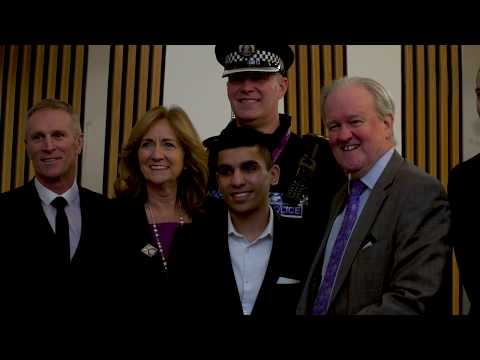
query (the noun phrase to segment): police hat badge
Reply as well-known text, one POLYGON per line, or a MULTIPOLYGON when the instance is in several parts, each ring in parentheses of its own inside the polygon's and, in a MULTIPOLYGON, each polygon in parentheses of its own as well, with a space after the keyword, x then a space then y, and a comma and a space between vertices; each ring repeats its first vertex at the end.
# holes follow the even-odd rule
POLYGON ((215 45, 215 53, 217 60, 224 68, 223 77, 242 72, 266 72, 273 73, 278 72, 285 75, 287 71, 293 62, 294 58, 294 54, 289 45, 215 45))

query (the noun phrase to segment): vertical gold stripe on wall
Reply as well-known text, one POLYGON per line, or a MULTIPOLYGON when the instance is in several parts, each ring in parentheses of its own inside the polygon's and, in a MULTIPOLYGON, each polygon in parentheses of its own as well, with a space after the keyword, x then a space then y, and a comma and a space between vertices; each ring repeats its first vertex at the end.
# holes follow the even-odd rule
POLYGON ((30 86, 30 76, 31 46, 29 45, 25 45, 23 51, 22 68, 21 73, 20 94, 19 107, 17 133, 15 177, 15 188, 24 184, 25 161, 27 160, 25 157, 25 145, 24 141, 25 123, 26 114, 28 109, 28 101, 30 86))
POLYGON ((75 64, 75 68, 73 90, 73 97, 71 101, 71 104, 74 110, 75 111, 79 112, 82 107, 82 80, 83 78, 84 64, 85 46, 83 45, 76 46, 75 64))
POLYGON ((1 190, 2 192, 10 190, 11 180, 12 151, 13 139, 14 111, 14 104, 17 85, 16 83, 16 79, 18 56, 18 46, 11 45, 8 63, 7 84, 5 102, 4 124, 3 143, 2 176, 1 183, 2 187, 1 190))
POLYGON ((292 118, 291 131, 298 134, 299 130, 297 124, 298 113, 297 110, 297 69, 296 71, 298 60, 297 61, 298 56, 297 45, 289 45, 294 53, 294 62, 288 71, 287 75, 288 79, 288 88, 287 93, 285 99, 286 100, 285 107, 286 110, 292 118))
MULTIPOLYGON (((4 45, 0 45, 0 109, 2 108, 3 102, 3 93, 7 90, 3 88, 3 75, 4 71, 3 70, 6 65, 5 66, 6 46, 4 45)), ((2 179, 3 175, 3 169, 0 164, 0 192, 3 192, 4 190, 2 183, 3 183, 2 179)), ((3 120, 2 114, 0 114, 0 137, 4 136, 1 131, 2 124, 3 120)), ((3 145, 1 151, 0 149, 0 154, 3 154, 3 145)))
POLYGON ((110 120, 111 124, 110 128, 111 128, 110 134, 107 134, 109 143, 108 175, 106 179, 107 183, 107 195, 111 198, 114 194, 113 181, 116 177, 117 173, 118 151, 119 145, 120 114, 121 100, 122 75, 123 63, 123 46, 114 46, 114 62, 112 82, 110 90, 111 92, 111 118, 110 120))
MULTIPOLYGON (((460 91, 461 87, 460 74, 460 70, 462 66, 459 56, 461 49, 458 45, 450 45, 451 53, 451 88, 455 90, 451 98, 452 99, 450 112, 451 112, 450 124, 451 124, 449 133, 450 135, 450 168, 459 163, 460 159, 460 141, 461 135, 460 131, 461 111, 460 101, 461 103, 460 91)), ((462 291, 459 270, 455 255, 453 254, 452 268, 453 284, 452 282, 453 314, 460 314, 462 291)))
POLYGON ((334 50, 335 64, 336 64, 335 68, 335 72, 334 76, 336 80, 345 76, 344 71, 344 58, 343 56, 344 46, 340 45, 336 45, 334 46, 334 50))
POLYGON ((150 108, 156 107, 160 104, 160 100, 162 77, 163 75, 161 70, 162 62, 163 51, 162 46, 156 44, 153 48, 153 53, 151 65, 150 69, 151 77, 150 75, 151 81, 150 104, 150 108))
MULTIPOLYGON (((33 96, 32 103, 37 103, 42 99, 43 71, 45 59, 45 45, 37 45, 36 48, 36 55, 34 69, 34 77, 33 92, 33 96)), ((31 179, 34 175, 33 165, 30 161, 29 166, 28 175, 28 179, 31 179)))
POLYGON ((299 45, 299 54, 298 58, 299 62, 299 72, 298 76, 299 82, 299 89, 297 89, 298 93, 299 113, 301 114, 300 119, 298 119, 300 126, 300 133, 303 134, 310 132, 309 125, 310 112, 309 109, 309 90, 308 67, 308 52, 307 45, 299 45))
POLYGON ((123 127, 122 144, 125 144, 132 128, 133 118, 133 108, 135 93, 134 94, 135 86, 135 78, 136 58, 136 54, 137 46, 133 45, 128 45, 128 51, 126 69, 126 77, 124 85, 125 87, 124 110, 123 127))
POLYGON ((63 100, 68 102, 69 84, 70 75, 71 53, 71 45, 63 46, 63 51, 61 72, 60 97, 63 100))
POLYGON ((428 59, 428 92, 427 90, 428 98, 428 122, 429 126, 428 133, 428 166, 427 171, 433 176, 438 178, 437 155, 437 88, 436 65, 436 49, 435 45, 428 45, 427 49, 428 59))
MULTIPOLYGON (((458 45, 451 45, 450 47, 451 65, 450 69, 451 77, 451 84, 450 88, 453 89, 453 93, 451 97, 450 118, 449 135, 450 150, 449 159, 449 169, 458 164, 460 160, 460 116, 461 112, 460 103, 461 99, 460 98, 459 90, 461 86, 460 81, 460 72, 459 70, 461 66, 459 56, 461 50, 458 45)), ((460 281, 460 276, 458 266, 455 255, 453 255, 452 264, 452 275, 453 279, 452 286, 452 300, 453 314, 460 314, 462 291, 460 281)))
POLYGON ((416 132, 415 138, 416 156, 416 163, 421 169, 426 170, 426 160, 425 137, 426 120, 425 113, 426 109, 425 98, 425 49, 423 45, 416 46, 416 68, 417 72, 416 79, 416 115, 414 120, 416 132))
MULTIPOLYGON (((0 110, 2 106, 3 93, 4 89, 3 88, 3 71, 5 64, 4 66, 5 52, 5 45, 0 45, 0 110)), ((1 186, 1 182, 0 184, 1 186)))
MULTIPOLYGON (((460 120, 461 109, 460 106, 460 96, 451 96, 452 100, 450 112, 451 120, 451 125, 449 133, 450 135, 450 168, 458 164, 460 160, 460 120)), ((458 45, 453 45, 450 47, 451 53, 451 63, 452 61, 451 73, 452 89, 461 89, 460 74, 460 64, 459 53, 462 51, 458 45)))
POLYGON ((323 48, 323 63, 322 61, 324 76, 324 85, 327 85, 331 83, 333 79, 332 62, 331 64, 332 54, 332 47, 329 45, 324 45, 323 48))
POLYGON ((414 93, 414 75, 413 66, 414 62, 413 57, 413 45, 406 45, 404 48, 404 54, 405 58, 404 63, 404 73, 405 75, 404 80, 405 88, 404 97, 405 111, 404 115, 405 119, 403 123, 405 127, 404 136, 404 154, 407 159, 414 160, 414 93))
POLYGON ((57 71, 58 45, 50 45, 49 48, 48 69, 47 80, 47 91, 46 98, 54 98, 55 96, 56 79, 57 71))
POLYGON ((139 80, 138 83, 139 84, 138 93, 138 102, 137 111, 135 117, 135 122, 139 119, 146 113, 147 107, 147 102, 148 80, 148 68, 149 62, 150 46, 146 45, 142 45, 140 48, 139 80))
POLYGON ((449 166, 448 155, 449 152, 448 131, 449 103, 449 92, 448 75, 449 71, 447 62, 448 62, 447 56, 448 56, 447 45, 441 45, 439 51, 439 103, 440 107, 439 118, 439 150, 440 160, 439 179, 445 187, 447 187, 449 166))
POLYGON ((45 45, 38 45, 36 48, 35 70, 34 79, 33 98, 32 100, 34 104, 42 99, 43 70, 45 58, 45 45))
POLYGON ((311 47, 310 87, 311 107, 311 116, 312 120, 310 132, 312 132, 316 134, 320 134, 322 129, 321 123, 320 100, 319 102, 320 96, 321 72, 320 69, 320 47, 315 45, 311 47))

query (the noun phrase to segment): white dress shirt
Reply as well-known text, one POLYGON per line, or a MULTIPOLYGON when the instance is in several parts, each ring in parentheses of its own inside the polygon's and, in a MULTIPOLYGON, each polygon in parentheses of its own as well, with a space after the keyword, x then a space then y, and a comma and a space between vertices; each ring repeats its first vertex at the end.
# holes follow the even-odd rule
POLYGON ((64 194, 58 194, 43 186, 35 177, 34 184, 41 200, 43 210, 54 232, 55 230, 55 225, 56 209, 50 204, 56 197, 60 196, 64 197, 68 204, 65 207, 65 212, 67 216, 69 224, 70 255, 71 260, 79 244, 81 232, 81 215, 79 191, 76 181, 64 194))
POLYGON ((269 206, 269 220, 267 226, 258 238, 251 242, 241 234, 236 231, 232 222, 230 212, 228 214, 228 242, 231 261, 239 294, 241 301, 244 315, 250 315, 254 305, 265 275, 271 252, 273 241, 273 209, 269 206))

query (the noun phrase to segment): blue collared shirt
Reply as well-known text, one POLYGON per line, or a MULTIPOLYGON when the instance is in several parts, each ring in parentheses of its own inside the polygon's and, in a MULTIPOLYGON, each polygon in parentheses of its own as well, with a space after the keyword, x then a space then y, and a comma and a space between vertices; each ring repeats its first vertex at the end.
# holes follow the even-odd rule
MULTIPOLYGON (((394 153, 395 148, 393 147, 389 150, 377 160, 367 174, 360 179, 367 187, 360 197, 357 215, 352 231, 353 232, 359 217, 374 187, 394 153)), ((330 258, 333 246, 339 232, 344 217, 345 207, 340 214, 336 218, 331 229, 326 246, 324 260, 322 268, 322 279, 323 279, 327 264, 330 258)), ((350 239, 350 235, 347 243, 350 239)))

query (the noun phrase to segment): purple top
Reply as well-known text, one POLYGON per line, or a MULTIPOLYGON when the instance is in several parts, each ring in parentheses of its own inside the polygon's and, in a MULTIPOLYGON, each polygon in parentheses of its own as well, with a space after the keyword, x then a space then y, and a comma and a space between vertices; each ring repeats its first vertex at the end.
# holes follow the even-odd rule
POLYGON ((168 259, 170 252, 170 248, 174 235, 175 231, 179 224, 173 222, 165 223, 151 224, 151 230, 155 235, 154 226, 157 230, 158 236, 155 240, 156 242, 160 241, 166 257, 168 259))

